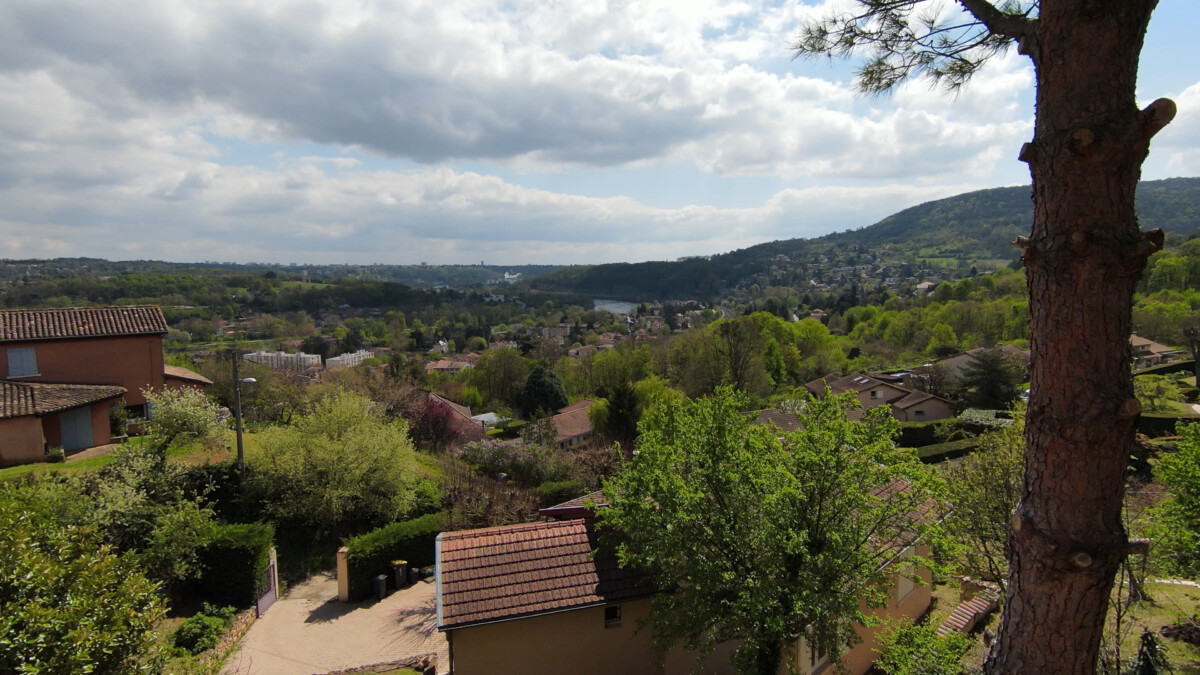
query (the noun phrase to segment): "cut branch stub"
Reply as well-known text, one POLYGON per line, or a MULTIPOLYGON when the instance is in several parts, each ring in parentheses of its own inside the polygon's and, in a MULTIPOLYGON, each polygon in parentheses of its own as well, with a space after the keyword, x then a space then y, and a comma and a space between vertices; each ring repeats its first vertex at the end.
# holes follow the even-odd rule
POLYGON ((1165 235, 1161 229, 1156 228, 1151 230, 1144 232, 1141 239, 1136 246, 1135 255, 1148 256, 1162 249, 1164 245, 1165 235))
POLYGON ((1141 112, 1143 131, 1147 139, 1152 137, 1173 120, 1177 112, 1177 106, 1171 99, 1161 98, 1156 100, 1141 112))
POLYGON ((1018 156, 1019 161, 1030 164, 1035 160, 1036 152, 1034 144, 1031 142, 1026 142, 1022 147, 1018 156))
POLYGON ((1088 150, 1094 142, 1096 137, 1094 132, 1090 129, 1082 128, 1077 130, 1072 134, 1071 143, 1071 147, 1077 152, 1082 153, 1088 150))

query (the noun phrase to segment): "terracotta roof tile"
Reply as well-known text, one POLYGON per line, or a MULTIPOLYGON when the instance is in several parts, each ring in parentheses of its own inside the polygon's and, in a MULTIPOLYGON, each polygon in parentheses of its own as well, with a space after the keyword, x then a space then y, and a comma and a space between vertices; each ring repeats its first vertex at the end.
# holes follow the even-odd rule
POLYGON ((796 414, 787 412, 772 408, 761 410, 756 413, 748 413, 755 416, 751 424, 757 426, 764 426, 768 423, 774 423, 782 432, 794 432, 803 429, 796 414))
POLYGON ((168 365, 164 365, 164 375, 169 378, 179 379, 192 382, 196 382, 208 385, 214 384, 211 380, 186 368, 168 365))
POLYGON ((482 622, 513 619, 525 616, 645 597, 652 593, 644 573, 620 568, 610 553, 599 552, 597 535, 588 521, 580 519, 509 526, 442 534, 439 538, 438 557, 438 603, 439 629, 451 629, 482 622))
POLYGON ((539 516, 558 519, 569 519, 594 516, 594 508, 608 506, 608 501, 602 491, 596 491, 565 502, 547 507, 539 510, 539 516))
POLYGON ((125 394, 127 390, 121 386, 100 385, 60 384, 0 381, 0 418, 6 418, 48 414, 80 407, 102 401, 117 398, 125 394))
POLYGON ((593 403, 586 400, 587 406, 579 407, 586 402, 581 402, 563 409, 567 411, 555 415, 551 418, 556 430, 556 442, 560 443, 574 437, 591 433, 592 426, 587 414, 588 408, 593 403))
POLYGON ((127 307, 105 307, 19 310, 0 310, 0 341, 15 341, 153 334, 164 334, 168 331, 165 319, 158 306, 131 306, 127 307))
POLYGON ((585 410, 595 403, 590 399, 584 399, 564 407, 557 410, 556 413, 566 413, 578 410, 585 410))

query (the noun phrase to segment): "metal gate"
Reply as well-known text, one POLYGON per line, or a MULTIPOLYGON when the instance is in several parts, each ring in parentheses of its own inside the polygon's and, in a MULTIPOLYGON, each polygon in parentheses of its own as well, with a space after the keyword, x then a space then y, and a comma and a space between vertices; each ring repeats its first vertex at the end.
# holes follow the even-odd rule
POLYGON ((277 600, 278 590, 278 583, 277 562, 275 549, 273 547, 270 551, 269 563, 258 583, 257 593, 258 597, 256 605, 257 617, 261 618, 270 607, 277 600))

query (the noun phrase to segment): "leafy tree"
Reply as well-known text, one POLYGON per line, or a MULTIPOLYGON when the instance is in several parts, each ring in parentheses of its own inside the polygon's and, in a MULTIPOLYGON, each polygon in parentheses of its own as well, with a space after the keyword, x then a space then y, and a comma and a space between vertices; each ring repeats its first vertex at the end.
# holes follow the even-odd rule
POLYGON ((802 635, 820 650, 838 654, 854 637, 853 622, 864 620, 859 600, 878 605, 886 594, 881 566, 894 553, 874 543, 912 536, 911 510, 928 498, 926 472, 911 452, 897 449, 891 441, 898 425, 883 407, 867 412, 864 423, 847 421, 845 412, 855 403, 851 396, 835 396, 807 401, 800 417, 805 429, 780 438, 777 430, 752 425, 742 411, 748 401, 726 387, 710 397, 691 403, 662 401, 643 428, 635 457, 604 488, 613 504, 600 513, 604 522, 616 535, 619 562, 653 571, 658 587, 674 591, 654 596, 651 618, 655 643, 661 650, 678 643, 702 654, 729 640, 742 640, 732 659, 740 673, 776 673, 786 645, 802 635), (885 490, 907 480, 912 489, 885 490))
POLYGON ((1172 404, 1182 396, 1179 388, 1169 376, 1145 374, 1135 377, 1133 381, 1135 393, 1144 410, 1150 412, 1174 412, 1177 408, 1172 404))
POLYGON ((889 623, 880 633, 878 645, 875 650, 881 655, 875 663, 875 668, 889 675, 957 675, 964 671, 962 661, 971 644, 971 639, 962 633, 952 632, 944 636, 937 635, 936 629, 928 623, 917 624, 907 619, 889 623))
POLYGON ((154 627, 165 616, 165 604, 158 594, 158 586, 143 575, 132 556, 115 554, 92 528, 62 528, 19 509, 5 501, 0 508, 0 671, 16 673, 85 673, 118 674, 156 671, 161 659, 154 627))
POLYGON ((970 407, 995 410, 1007 408, 1020 394, 1019 386, 1024 378, 1024 372, 1017 366, 1000 349, 984 350, 973 355, 960 373, 958 386, 959 396, 970 407))
POLYGON ((520 390, 529 372, 529 366, 518 350, 510 347, 502 347, 488 350, 479 356, 474 368, 470 371, 471 382, 491 404, 509 407, 516 407, 520 390))
POLYGON ((131 443, 116 451, 114 461, 104 469, 90 491, 91 509, 84 523, 95 525, 108 543, 120 551, 135 554, 144 570, 151 578, 167 583, 182 581, 197 576, 200 549, 207 543, 215 522, 214 511, 205 503, 203 495, 192 494, 186 487, 182 469, 178 466, 163 463, 158 450, 131 443))
POLYGON ((301 351, 308 354, 313 354, 321 356, 323 360, 330 356, 330 343, 320 335, 313 335, 304 339, 301 345, 301 351))
POLYGON ((144 434, 161 454, 170 446, 180 442, 196 443, 213 450, 227 444, 229 429, 218 419, 219 408, 201 392, 189 387, 174 388, 158 391, 144 390, 143 394, 153 407, 152 419, 144 426, 144 434))
POLYGON ((462 435, 455 425, 455 414, 451 407, 444 402, 431 397, 427 397, 421 407, 421 411, 412 424, 411 431, 414 440, 436 451, 457 441, 462 435))
POLYGON ((246 458, 250 469, 246 489, 262 506, 264 512, 272 521, 285 527, 306 528, 318 535, 347 533, 392 522, 406 516, 414 505, 419 476, 415 454, 403 423, 385 419, 368 398, 337 390, 318 402, 305 414, 297 418, 291 427, 267 429, 258 445, 248 448, 246 458))
POLYGON ((1159 457, 1154 476, 1168 487, 1169 497, 1152 510, 1152 533, 1156 542, 1156 558, 1168 573, 1190 578, 1200 577, 1200 424, 1180 424, 1176 431, 1182 438, 1174 453, 1164 453, 1159 457))
POLYGON ((960 461, 943 465, 941 470, 945 485, 945 498, 954 510, 944 523, 945 534, 956 546, 958 563, 966 573, 978 578, 997 581, 1003 585, 1008 572, 1006 542, 1011 514, 1019 499, 1024 467, 1023 411, 1017 409, 1014 413, 1015 423, 1003 429, 986 434, 980 438, 978 449, 960 461))
POLYGON ((924 75, 953 89, 963 85, 985 60, 1013 44, 1033 62, 1036 78, 1034 138, 1019 153, 1033 177, 1034 220, 1030 236, 1017 238, 1028 280, 1033 359, 1030 411, 1027 421, 1027 472, 1021 502, 1013 518, 1012 573, 998 638, 984 668, 990 673, 1025 671, 1090 673, 1094 670, 1110 591, 1128 544, 1121 516, 1127 450, 1133 440, 1138 410, 1127 362, 1133 292, 1149 255, 1162 247, 1162 231, 1141 232, 1135 213, 1135 191, 1151 138, 1175 117, 1176 105, 1162 98, 1140 111, 1136 106, 1137 63, 1155 0, 1100 2, 1093 0, 960 0, 956 12, 922 0, 858 0, 856 9, 806 23, 794 47, 800 55, 845 55, 861 50, 870 53, 856 78, 863 91, 882 92, 911 76, 924 75))
POLYGON ((763 358, 762 336, 759 329, 752 317, 741 317, 733 319, 718 321, 711 325, 714 331, 714 344, 725 371, 726 381, 736 389, 754 395, 765 395, 770 389, 769 377, 763 358))
POLYGON ((538 366, 530 373, 520 394, 520 409, 525 417, 531 419, 539 414, 552 413, 568 405, 569 402, 562 382, 554 372, 542 366, 538 366))
POLYGON ((632 384, 625 382, 603 391, 607 396, 589 408, 588 413, 594 429, 609 439, 621 443, 625 447, 631 447, 638 435, 638 424, 642 415, 642 404, 637 390, 632 384))

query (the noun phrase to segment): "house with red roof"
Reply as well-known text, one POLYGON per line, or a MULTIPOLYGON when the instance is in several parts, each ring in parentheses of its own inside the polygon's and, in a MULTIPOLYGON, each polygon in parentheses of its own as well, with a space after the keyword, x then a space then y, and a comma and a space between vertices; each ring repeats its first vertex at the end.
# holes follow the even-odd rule
POLYGON ((587 413, 589 408, 595 403, 589 399, 585 399, 578 402, 559 409, 555 415, 550 418, 555 432, 555 443, 561 449, 566 449, 585 442, 592 436, 593 428, 587 413))
MULTIPOLYGON (((638 624, 649 618, 650 600, 657 591, 646 572, 620 567, 611 551, 601 545, 595 523, 595 510, 607 506, 605 496, 598 491, 539 511, 545 522, 441 533, 436 540, 436 609, 438 629, 447 634, 451 662, 442 671, 457 675, 556 675, 563 672, 575 675, 684 675, 688 673, 733 674, 728 658, 736 644, 726 643, 702 661, 678 647, 662 655, 653 648, 649 629, 638 631, 638 624)), ((927 569, 920 569, 921 583, 896 573, 887 606, 872 611, 889 618, 922 616, 931 604, 931 575, 927 569)), ((842 663, 854 675, 864 675, 878 656, 872 650, 877 629, 859 627, 860 642, 841 655, 842 663)), ((834 665, 827 655, 810 652, 803 640, 795 641, 788 656, 806 674, 834 672, 834 665)), ((914 540, 880 544, 892 553, 890 565, 914 553, 928 556, 928 548, 920 545, 914 540)), ((931 505, 913 519, 936 518, 931 505)), ((891 484, 883 490, 905 489, 891 484)))
POLYGON ((188 369, 165 366, 161 341, 168 328, 160 308, 154 306, 0 310, 0 395, 0 465, 42 460, 47 447, 62 446, 67 452, 110 443, 108 411, 123 399, 133 418, 144 418, 147 412, 143 389, 160 390, 167 386, 204 388, 212 382, 188 369))
POLYGON ((861 374, 853 374, 842 377, 828 376, 805 384, 806 389, 816 397, 823 397, 827 388, 833 395, 848 392, 855 394, 863 408, 867 409, 882 405, 890 406, 894 417, 903 422, 938 420, 955 416, 953 408, 946 400, 934 395, 905 388, 889 377, 882 376, 878 377, 861 374))

